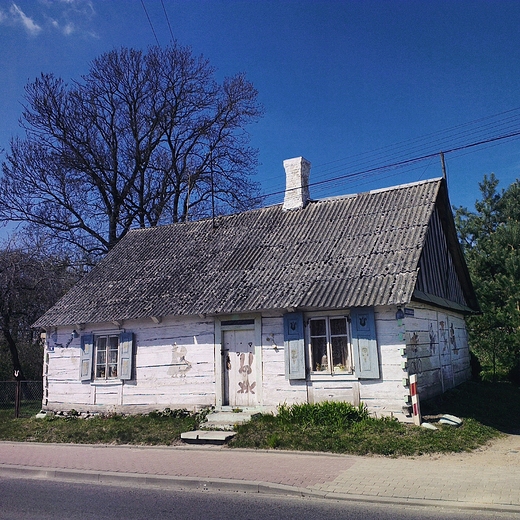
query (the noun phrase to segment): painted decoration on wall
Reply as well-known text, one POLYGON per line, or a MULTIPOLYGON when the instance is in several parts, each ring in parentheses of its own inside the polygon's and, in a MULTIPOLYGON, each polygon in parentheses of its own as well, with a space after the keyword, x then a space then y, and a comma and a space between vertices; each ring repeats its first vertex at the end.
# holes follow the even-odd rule
POLYGON ((454 354, 458 355, 458 347, 455 333, 453 323, 451 323, 450 326, 449 339, 451 347, 452 346, 454 354))
MULTIPOLYGON (((254 360, 254 354, 250 352, 248 355, 248 364, 245 364, 245 353, 240 353, 240 364, 239 373, 242 377, 242 381, 239 381, 238 384, 239 388, 238 393, 242 394, 245 393, 250 393, 254 394, 256 392, 254 390, 257 382, 250 382, 249 377, 252 372, 252 368, 254 360)), ((252 343, 248 346, 252 349, 252 343)))
MULTIPOLYGON (((420 357, 416 357, 409 360, 409 364, 408 371, 410 375, 415 374, 422 374, 422 362, 420 357)), ((409 345, 411 353, 417 355, 419 348, 419 336, 417 332, 413 332, 410 336, 409 345)))
POLYGON ((415 354, 417 354, 418 351, 419 337, 416 331, 410 336, 410 340, 409 342, 411 349, 411 351, 415 354))
POLYGON ((171 365, 167 373, 173 377, 186 377, 186 373, 192 368, 192 364, 186 359, 187 350, 185 346, 178 347, 175 343, 172 347, 172 358, 171 365))
POLYGON ((430 355, 434 355, 436 353, 436 349, 437 339, 432 322, 430 322, 429 331, 429 339, 430 351, 430 355))
POLYGON ((440 346, 442 353, 444 353, 448 350, 448 346, 447 331, 445 325, 445 321, 440 321, 439 324, 439 338, 440 346))

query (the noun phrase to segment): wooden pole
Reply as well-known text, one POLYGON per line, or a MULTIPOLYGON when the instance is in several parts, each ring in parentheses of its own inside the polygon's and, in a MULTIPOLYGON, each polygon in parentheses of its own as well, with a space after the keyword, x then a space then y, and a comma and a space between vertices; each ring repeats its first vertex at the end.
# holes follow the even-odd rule
POLYGON ((442 169, 443 179, 447 179, 446 167, 444 153, 442 152, 440 152, 441 163, 442 169))
POLYGON ((19 418, 20 414, 21 398, 21 381, 17 375, 18 370, 15 373, 16 378, 15 397, 15 418, 19 418))

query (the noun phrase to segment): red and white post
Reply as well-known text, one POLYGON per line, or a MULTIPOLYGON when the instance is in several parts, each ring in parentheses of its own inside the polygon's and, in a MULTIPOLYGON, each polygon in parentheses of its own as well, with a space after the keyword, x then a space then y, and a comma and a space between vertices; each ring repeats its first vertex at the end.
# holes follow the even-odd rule
POLYGON ((420 426, 422 421, 421 420, 421 415, 419 402, 419 398, 417 390, 417 376, 417 374, 410 375, 410 389, 412 405, 413 420, 415 425, 420 426))

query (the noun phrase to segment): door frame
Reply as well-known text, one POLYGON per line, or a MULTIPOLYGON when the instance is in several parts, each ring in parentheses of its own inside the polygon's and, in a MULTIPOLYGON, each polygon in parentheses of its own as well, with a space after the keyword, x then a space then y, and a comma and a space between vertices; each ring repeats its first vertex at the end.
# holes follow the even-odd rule
POLYGON ((224 387, 225 383, 224 366, 225 358, 223 350, 223 332, 231 330, 254 330, 254 354, 256 358, 256 380, 257 384, 255 388, 257 395, 259 406, 263 405, 262 388, 262 378, 263 370, 262 351, 261 316, 250 314, 245 315, 240 315, 220 316, 215 319, 215 341, 214 350, 215 372, 216 394, 216 409, 222 409, 224 406, 224 387))

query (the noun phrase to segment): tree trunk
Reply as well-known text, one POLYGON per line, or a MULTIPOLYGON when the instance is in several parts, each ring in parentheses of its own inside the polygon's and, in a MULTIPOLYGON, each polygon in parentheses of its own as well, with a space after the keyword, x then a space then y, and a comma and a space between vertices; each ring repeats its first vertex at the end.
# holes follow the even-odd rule
POLYGON ((2 330, 4 336, 8 344, 12 360, 13 368, 13 375, 16 379, 20 381, 25 379, 19 358, 17 346, 14 340, 8 327, 3 327, 2 330))

